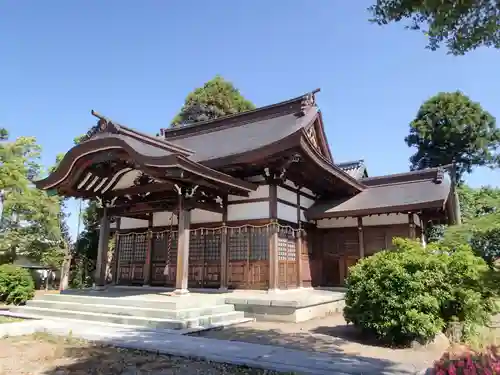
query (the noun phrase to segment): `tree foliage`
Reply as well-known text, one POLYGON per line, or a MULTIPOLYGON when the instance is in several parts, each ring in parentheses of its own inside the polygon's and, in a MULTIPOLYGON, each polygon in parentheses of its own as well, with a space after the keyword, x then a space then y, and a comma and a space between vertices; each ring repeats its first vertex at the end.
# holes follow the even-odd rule
POLYGON ((0 143, 0 189, 3 194, 3 206, 0 230, 0 253, 2 262, 11 262, 21 255, 25 256, 34 261, 53 266, 58 266, 62 257, 62 250, 64 246, 64 237, 67 233, 60 199, 56 197, 50 197, 44 192, 35 188, 31 181, 40 176, 42 169, 39 161, 41 148, 33 137, 20 137, 13 141, 5 139, 0 143))
POLYGON ((419 109, 416 117, 410 124, 409 134, 405 139, 408 146, 417 148, 417 152, 411 156, 410 161, 412 170, 456 163, 456 177, 459 182, 465 173, 470 173, 474 167, 479 166, 495 167, 499 165, 500 157, 497 150, 500 145, 500 131, 496 126, 495 118, 482 108, 480 104, 472 101, 459 91, 450 93, 440 93, 426 101, 419 109))
POLYGON ((500 257, 500 188, 487 187, 483 187, 475 189, 462 184, 458 190, 463 222, 463 224, 458 226, 449 226, 444 231, 444 235, 438 240, 444 245, 450 247, 457 247, 465 244, 470 245, 475 254, 483 258, 488 264, 492 265, 494 261, 500 257))
POLYGON ((467 223, 483 216, 500 212, 500 188, 496 188, 488 186, 484 186, 480 188, 472 188, 464 184, 458 188, 458 192, 463 223, 467 223))
POLYGON ((429 39, 428 48, 435 50, 443 44, 447 47, 449 53, 456 55, 461 55, 480 46, 489 46, 500 49, 500 2, 496 0, 476 0, 472 1, 454 0, 377 0, 375 4, 369 8, 375 23, 382 25, 409 19, 409 23, 406 27, 413 30, 422 30, 429 39))
POLYGON ((197 88, 188 95, 182 108, 172 121, 171 126, 182 126, 193 123, 205 121, 250 110, 255 108, 254 104, 244 98, 231 82, 227 81, 219 75, 205 83, 203 87, 197 88))

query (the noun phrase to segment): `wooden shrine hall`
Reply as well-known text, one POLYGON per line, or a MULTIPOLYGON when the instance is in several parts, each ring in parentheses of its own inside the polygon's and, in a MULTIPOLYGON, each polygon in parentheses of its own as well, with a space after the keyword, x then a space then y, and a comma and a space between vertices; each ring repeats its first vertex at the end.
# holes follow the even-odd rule
POLYGON ((364 257, 391 246, 393 237, 409 237, 425 241, 425 225, 446 220, 452 224, 460 220, 456 191, 444 167, 398 174, 370 177, 363 160, 338 164, 333 157, 324 131, 322 115, 316 103, 317 90, 296 98, 250 111, 184 127, 161 129, 159 135, 151 136, 124 126, 94 112, 97 123, 80 143, 67 152, 57 169, 46 178, 35 183, 38 188, 63 196, 99 201, 101 219, 96 278, 96 286, 103 287, 108 283, 173 287, 178 294, 188 293, 188 288, 253 289, 275 290, 315 286, 342 286, 350 266, 364 257), (108 243, 112 231, 117 237, 113 256, 108 255, 108 243))

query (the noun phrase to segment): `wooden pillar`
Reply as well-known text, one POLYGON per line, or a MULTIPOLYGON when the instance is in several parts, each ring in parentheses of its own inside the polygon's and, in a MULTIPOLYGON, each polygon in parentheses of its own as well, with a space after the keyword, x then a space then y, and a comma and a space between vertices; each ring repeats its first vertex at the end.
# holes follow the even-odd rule
POLYGON ((298 185, 296 186, 297 190, 296 195, 297 221, 298 229, 296 233, 296 241, 295 245, 296 249, 296 269, 297 287, 302 289, 303 285, 303 278, 302 273, 303 275, 302 252, 302 237, 301 214, 301 210, 300 193, 301 187, 298 185))
POLYGON ((274 291, 279 288, 279 270, 278 247, 278 225, 276 221, 270 226, 269 245, 270 254, 269 259, 270 266, 269 279, 269 290, 274 291))
POLYGON ((457 184, 456 164, 455 161, 452 165, 450 173, 451 175, 451 184, 450 188, 451 192, 452 208, 452 220, 451 225, 461 225, 461 212, 458 193, 456 188, 457 184))
POLYGON ((119 280, 118 274, 119 270, 119 259, 120 253, 119 255, 120 249, 120 236, 121 218, 119 217, 117 218, 116 219, 115 240, 115 248, 113 258, 112 279, 112 283, 114 284, 118 284, 119 280))
POLYGON ((296 240, 295 244, 296 250, 296 269, 297 287, 302 289, 303 285, 303 277, 302 250, 302 231, 299 225, 299 229, 296 232, 296 240))
POLYGON ((362 217, 357 217, 358 236, 359 252, 359 258, 361 259, 365 257, 365 250, 364 237, 364 233, 363 222, 362 217))
POLYGON ((221 234, 221 260, 220 283, 220 291, 227 291, 228 287, 228 277, 227 273, 228 269, 227 252, 227 232, 228 234, 227 228, 224 223, 221 234))
POLYGON ((272 223, 274 224, 270 225, 269 246, 269 290, 277 290, 279 286, 279 270, 278 247, 278 234, 277 211, 278 202, 277 201, 277 186, 275 181, 271 181, 269 188, 269 215, 272 223))
POLYGON ((98 245, 98 249, 96 269, 95 288, 100 290, 104 288, 106 284, 106 269, 108 253, 110 228, 109 225, 109 221, 107 213, 107 207, 103 207, 101 220, 100 221, 99 240, 98 245))
POLYGON ((144 277, 143 286, 150 286, 151 282, 151 265, 152 251, 154 239, 152 229, 153 231, 153 214, 151 213, 148 220, 147 243, 147 247, 144 273, 144 277))
POLYGON ((222 213, 223 226, 221 234, 221 254, 220 259, 221 257, 220 286, 220 291, 227 291, 228 287, 228 250, 227 246, 228 242, 228 230, 226 226, 226 223, 228 219, 228 197, 224 195, 223 200, 223 215, 222 213))
POLYGON ((423 215, 419 215, 420 224, 421 232, 421 244, 423 248, 425 248, 427 244, 426 241, 426 237, 425 233, 426 227, 425 218, 423 215))
POLYGON ((409 231, 409 238, 414 240, 416 237, 415 225, 414 220, 414 214, 412 213, 408 213, 409 231))
POLYGON ((184 295, 189 293, 188 288, 188 278, 189 256, 190 228, 190 212, 185 208, 184 196, 180 194, 179 197, 178 235, 177 263, 176 278, 176 289, 173 293, 180 295, 184 295))

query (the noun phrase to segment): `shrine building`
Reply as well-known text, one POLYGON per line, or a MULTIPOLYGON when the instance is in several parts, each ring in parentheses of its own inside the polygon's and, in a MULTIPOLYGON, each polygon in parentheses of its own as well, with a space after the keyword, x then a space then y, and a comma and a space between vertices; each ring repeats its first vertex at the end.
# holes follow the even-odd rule
POLYGON ((341 163, 333 158, 324 130, 322 115, 316 103, 317 90, 292 99, 246 112, 182 127, 161 129, 159 136, 148 135, 92 112, 98 119, 83 141, 68 151, 56 170, 46 178, 36 182, 36 187, 61 196, 99 200, 101 217, 96 284, 147 285, 174 288, 176 293, 185 294, 196 288, 279 290, 293 288, 342 286, 350 265, 382 249, 390 248, 394 237, 409 237, 425 242, 424 229, 431 223, 447 222, 452 224, 459 221, 458 198, 446 167, 380 176, 370 176, 363 160, 341 163), (114 256, 108 259, 108 242, 112 231, 117 234, 114 256))

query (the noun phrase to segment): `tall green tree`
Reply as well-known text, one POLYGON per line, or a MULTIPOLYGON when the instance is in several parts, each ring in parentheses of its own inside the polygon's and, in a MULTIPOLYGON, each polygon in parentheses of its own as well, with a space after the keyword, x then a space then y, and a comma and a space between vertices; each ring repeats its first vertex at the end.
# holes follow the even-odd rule
POLYGON ((39 176, 42 171, 39 161, 41 148, 33 137, 21 137, 13 141, 5 139, 0 143, 0 189, 3 193, 3 203, 2 220, 0 230, 0 254, 3 262, 10 262, 20 256, 24 256, 47 265, 57 266, 61 261, 65 226, 59 198, 55 197, 50 197, 44 192, 35 188, 31 181, 39 176))
POLYGON ((220 117, 250 110, 255 108, 255 105, 243 97, 233 84, 220 76, 216 77, 205 83, 203 87, 197 88, 188 95, 182 108, 172 121, 171 126, 183 126, 188 124, 210 120, 220 117))
POLYGON ((369 9, 373 17, 372 21, 380 25, 403 21, 408 21, 406 28, 413 30, 420 30, 430 39, 427 46, 430 50, 435 50, 444 44, 450 53, 456 55, 462 55, 480 46, 488 46, 500 49, 500 1, 496 0, 378 0, 369 9))
POLYGON ((481 166, 498 167, 500 158, 497 150, 500 145, 500 131, 496 126, 496 120, 492 115, 483 109, 479 103, 473 101, 460 91, 448 93, 444 92, 430 98, 419 108, 416 118, 411 122, 409 134, 405 139, 408 146, 417 148, 417 152, 410 157, 411 169, 414 170, 456 163, 456 177, 459 182, 465 173, 470 173, 474 167, 481 166))

